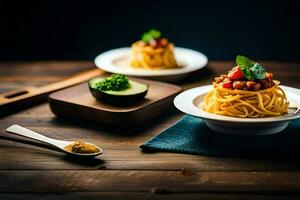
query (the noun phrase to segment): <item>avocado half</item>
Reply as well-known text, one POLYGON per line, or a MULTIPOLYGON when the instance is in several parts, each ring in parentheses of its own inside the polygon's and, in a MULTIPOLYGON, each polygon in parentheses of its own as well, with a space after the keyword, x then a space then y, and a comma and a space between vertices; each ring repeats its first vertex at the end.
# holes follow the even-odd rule
POLYGON ((91 94, 99 101, 103 101, 107 103, 120 104, 126 104, 135 102, 144 98, 148 91, 148 85, 134 81, 130 80, 129 81, 131 87, 125 90, 117 91, 107 90, 109 91, 104 91, 97 89, 96 90, 95 84, 100 81, 104 80, 104 78, 100 77, 95 77, 97 78, 92 78, 88 83, 91 94))

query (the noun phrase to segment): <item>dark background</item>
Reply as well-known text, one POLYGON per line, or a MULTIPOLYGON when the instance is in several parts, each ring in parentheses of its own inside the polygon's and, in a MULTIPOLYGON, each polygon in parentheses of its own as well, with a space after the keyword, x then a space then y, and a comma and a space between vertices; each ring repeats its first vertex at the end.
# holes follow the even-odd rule
POLYGON ((241 53, 256 59, 265 59, 299 61, 300 57, 299 45, 300 7, 299 1, 217 1, 213 0, 197 1, 188 0, 180 1, 161 1, 155 0, 149 1, 125 1, 99 1, 10 1, 0 1, 0 60, 48 60, 93 59, 98 54, 109 49, 127 46, 139 38, 142 33, 150 28, 154 27, 158 29, 178 46, 195 49, 204 53, 211 59, 234 59, 236 54, 241 53))

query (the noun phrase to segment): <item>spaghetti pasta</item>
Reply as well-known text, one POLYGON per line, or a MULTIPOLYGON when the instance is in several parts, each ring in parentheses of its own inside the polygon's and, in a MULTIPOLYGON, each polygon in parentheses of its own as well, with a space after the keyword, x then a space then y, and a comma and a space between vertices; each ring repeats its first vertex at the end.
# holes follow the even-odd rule
POLYGON ((272 87, 267 89, 256 91, 252 91, 231 89, 223 88, 222 86, 218 86, 209 92, 206 96, 203 103, 201 104, 201 108, 205 111, 217 114, 243 118, 247 117, 254 118, 260 117, 279 116, 287 113, 289 104, 287 100, 286 96, 284 92, 281 88, 276 85, 272 87))
POLYGON ((178 66, 174 56, 174 47, 172 43, 167 44, 167 46, 158 48, 154 48, 150 46, 143 45, 141 41, 137 41, 132 45, 132 49, 133 55, 131 65, 136 68, 153 69, 177 68, 178 66))
POLYGON ((246 118, 246 117, 255 118, 262 117, 279 116, 287 113, 289 105, 284 91, 278 86, 279 82, 273 80, 273 74, 265 71, 264 67, 258 63, 256 63, 245 57, 238 55, 236 59, 237 66, 232 68, 227 75, 223 75, 216 77, 213 83, 214 89, 209 92, 205 97, 204 102, 199 106, 205 111, 212 113, 228 116, 246 118))
POLYGON ((151 30, 148 32, 144 33, 142 39, 132 44, 132 58, 131 63, 132 67, 138 68, 149 69, 159 69, 176 68, 181 67, 177 63, 174 54, 174 45, 169 42, 167 38, 161 38, 161 33, 156 30, 151 30))

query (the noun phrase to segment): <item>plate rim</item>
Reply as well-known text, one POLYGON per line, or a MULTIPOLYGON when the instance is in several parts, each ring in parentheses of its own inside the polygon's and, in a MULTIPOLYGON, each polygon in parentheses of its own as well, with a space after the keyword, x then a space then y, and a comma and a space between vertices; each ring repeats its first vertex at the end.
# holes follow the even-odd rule
MULTIPOLYGON (((195 107, 193 103, 193 100, 201 95, 208 92, 214 86, 210 85, 205 85, 203 86, 197 87, 189 89, 179 94, 175 97, 173 102, 176 108, 182 112, 193 116, 201 118, 205 120, 218 121, 220 122, 241 123, 249 124, 254 123, 272 123, 289 121, 294 120, 300 118, 300 111, 298 108, 298 110, 294 115, 286 117, 276 117, 254 118, 242 118, 226 116, 210 113, 204 111, 199 108, 195 107), (191 100, 187 102, 186 101, 184 106, 183 107, 181 101, 187 97, 185 96, 189 96, 191 100)), ((288 95, 296 96, 300 99, 300 89, 282 85, 280 85, 285 91, 288 95), (299 90, 299 93, 295 91, 299 90)), ((298 104, 300 109, 300 100, 297 101, 298 104)))
POLYGON ((143 70, 137 71, 139 70, 127 71, 122 69, 114 66, 108 58, 113 56, 110 54, 115 54, 120 56, 121 52, 123 54, 128 53, 131 51, 131 47, 120 47, 122 48, 112 49, 104 52, 100 54, 95 57, 94 62, 95 66, 100 69, 111 73, 118 73, 131 76, 152 77, 156 77, 177 75, 181 75, 196 71, 205 67, 208 63, 208 59, 206 55, 198 51, 189 48, 177 47, 174 48, 175 53, 179 51, 183 51, 187 53, 194 54, 193 56, 197 55, 199 60, 200 59, 204 62, 200 64, 202 65, 196 66, 177 69, 171 69, 149 70, 143 70), (110 63, 106 62, 110 61, 110 63))

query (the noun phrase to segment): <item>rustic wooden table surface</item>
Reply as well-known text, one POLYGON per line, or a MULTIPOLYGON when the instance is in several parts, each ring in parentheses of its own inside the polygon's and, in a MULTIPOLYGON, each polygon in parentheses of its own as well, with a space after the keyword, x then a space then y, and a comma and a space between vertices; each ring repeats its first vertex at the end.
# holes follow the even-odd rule
MULTIPOLYGON (((138 146, 164 129, 169 127, 183 115, 174 109, 143 126, 125 130, 121 132, 104 128, 100 125, 86 122, 63 121, 56 118, 51 112, 47 102, 0 119, 0 199, 66 199, 194 199, 300 199, 300 162, 296 161, 264 160, 226 158, 170 153, 142 153, 138 146), (104 154, 92 160, 83 160, 73 159, 59 152, 55 151, 50 147, 37 142, 26 140, 5 132, 8 126, 16 123, 22 125, 45 135, 59 139, 83 139, 103 147, 104 154)), ((25 86, 42 85, 59 80, 75 72, 93 68, 93 64, 87 61, 67 62, 47 62, 0 63, 0 92, 6 91, 25 86)), ((214 75, 224 72, 233 66, 232 62, 215 61, 209 63, 207 68, 195 73, 179 84, 185 89, 210 83, 214 75)), ((274 62, 262 62, 283 84, 300 88, 300 63, 274 62)), ((297 151, 294 156, 298 157, 297 151)))

